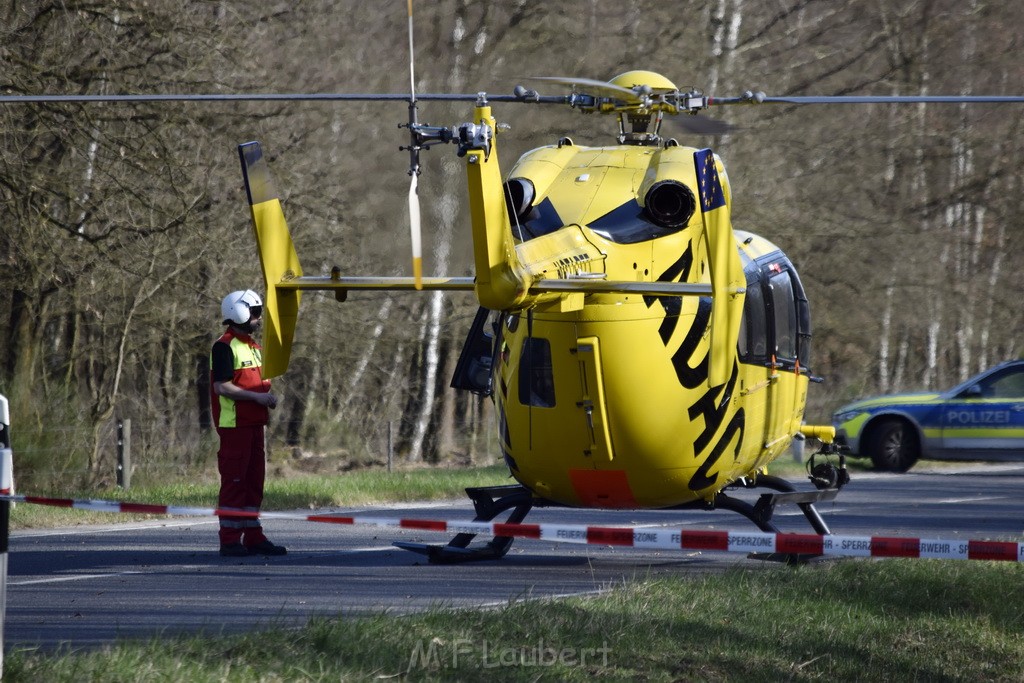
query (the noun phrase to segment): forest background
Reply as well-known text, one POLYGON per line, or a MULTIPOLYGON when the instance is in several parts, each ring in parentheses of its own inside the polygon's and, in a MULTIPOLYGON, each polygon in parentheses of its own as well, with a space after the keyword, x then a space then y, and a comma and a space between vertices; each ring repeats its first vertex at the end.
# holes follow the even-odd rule
MULTIPOLYGON (((235 145, 255 138, 264 142, 306 273, 408 274, 405 131, 406 105, 317 103, 64 104, 0 105, 0 391, 11 399, 19 484, 24 488, 111 483, 118 420, 131 419, 134 466, 151 477, 209 475, 214 460, 207 394, 209 346, 220 331, 219 300, 230 290, 262 287, 235 145)), ((734 191, 734 226, 763 234, 784 249, 797 265, 812 304, 813 372, 827 381, 813 386, 806 419, 823 423, 842 402, 870 393, 944 388, 989 365, 1019 355, 1023 264, 1020 105, 941 105, 724 107, 711 113, 739 127, 730 137, 681 137, 685 144, 713 147, 724 159, 734 191)), ((605 80, 630 69, 648 69, 723 98, 751 89, 773 94, 1020 94, 1024 88, 1021 46, 1024 6, 992 0, 633 0, 440 0, 415 2, 416 86, 419 92, 507 93, 531 75, 578 76, 605 80)), ((7 94, 238 93, 261 92, 409 92, 406 0, 290 2, 130 0, 15 0, 0 6, 0 92, 7 94)), ((400 461, 456 463, 495 461, 493 414, 489 402, 448 389, 448 380, 476 308, 471 295, 352 294, 344 305, 325 295, 305 297, 291 370, 274 384, 282 399, 272 426, 273 459, 340 470, 383 460, 390 438, 400 461)), ((426 274, 471 275, 464 174, 452 147, 425 152, 422 182, 426 274)), ((523 152, 570 134, 579 145, 612 142, 614 121, 561 108, 503 104, 495 115, 512 126, 502 142, 506 167, 523 152)), ((424 102, 420 120, 448 126, 469 119, 468 106, 424 102)))

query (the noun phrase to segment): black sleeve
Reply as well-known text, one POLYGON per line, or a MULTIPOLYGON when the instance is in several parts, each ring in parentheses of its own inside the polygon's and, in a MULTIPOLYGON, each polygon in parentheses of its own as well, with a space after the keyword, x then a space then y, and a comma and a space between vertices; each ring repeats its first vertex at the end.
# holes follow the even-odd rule
POLYGON ((212 382, 218 382, 232 381, 234 375, 234 359, 233 354, 228 344, 219 341, 213 344, 211 356, 212 362, 212 382))

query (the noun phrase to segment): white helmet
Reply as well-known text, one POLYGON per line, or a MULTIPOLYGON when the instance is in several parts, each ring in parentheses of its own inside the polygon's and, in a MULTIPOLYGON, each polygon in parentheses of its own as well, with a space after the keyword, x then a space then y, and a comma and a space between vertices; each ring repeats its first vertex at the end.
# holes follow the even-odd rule
POLYGON ((263 302, 259 295, 251 290, 240 290, 228 294, 222 301, 221 308, 224 324, 234 323, 239 325, 248 323, 254 312, 261 315, 263 302), (254 308, 259 309, 253 312, 254 308))

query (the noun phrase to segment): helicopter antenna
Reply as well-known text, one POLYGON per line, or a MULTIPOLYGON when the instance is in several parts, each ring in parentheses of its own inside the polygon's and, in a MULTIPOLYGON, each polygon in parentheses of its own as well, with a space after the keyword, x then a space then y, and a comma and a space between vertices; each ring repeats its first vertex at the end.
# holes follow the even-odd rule
POLYGON ((420 205, 418 196, 419 154, 420 148, 417 137, 418 121, 415 88, 413 24, 413 0, 407 0, 408 16, 409 67, 410 79, 409 118, 410 140, 409 150, 410 154, 410 165, 409 174, 411 178, 408 201, 409 207, 410 228, 412 251, 412 260, 415 290, 422 290, 422 263, 421 218, 420 205))

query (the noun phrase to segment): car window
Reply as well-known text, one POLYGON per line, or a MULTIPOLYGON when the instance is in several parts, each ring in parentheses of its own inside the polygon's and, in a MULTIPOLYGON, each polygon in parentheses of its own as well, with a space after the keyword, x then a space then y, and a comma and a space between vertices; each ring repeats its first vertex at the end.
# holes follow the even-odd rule
POLYGON ((982 396, 989 398, 1010 399, 1015 398, 1024 399, 1024 370, 1015 368, 999 374, 982 382, 982 396))

